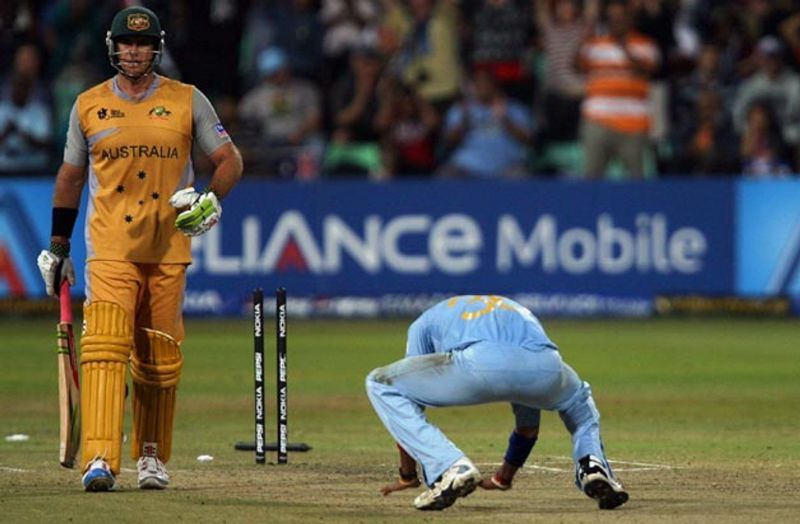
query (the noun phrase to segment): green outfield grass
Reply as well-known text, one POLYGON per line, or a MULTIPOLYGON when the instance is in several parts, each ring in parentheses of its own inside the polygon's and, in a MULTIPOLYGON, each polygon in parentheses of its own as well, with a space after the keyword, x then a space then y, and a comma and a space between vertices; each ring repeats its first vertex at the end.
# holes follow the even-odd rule
MULTIPOLYGON (((0 439, 0 520, 7 522, 166 522, 174 520, 220 522, 402 522, 426 520, 525 521, 775 521, 795 519, 800 509, 795 487, 800 469, 800 322, 788 320, 720 319, 674 319, 643 321, 603 320, 553 320, 544 323, 567 361, 591 384, 601 413, 606 449, 631 493, 631 502, 616 512, 601 512, 571 485, 569 438, 556 414, 544 414, 541 437, 529 463, 510 492, 478 492, 436 516, 415 511, 410 504, 415 494, 408 490, 382 499, 377 490, 396 474, 396 452, 390 438, 370 408, 362 383, 369 370, 403 356, 406 321, 295 321, 289 327, 290 440, 308 442, 315 450, 306 454, 291 454, 288 466, 255 466, 252 454, 233 451, 234 441, 252 440, 252 337, 249 321, 188 321, 173 454, 171 490, 156 493, 136 491, 132 461, 126 455, 118 493, 86 494, 81 491, 78 474, 57 465, 57 396, 54 322, 35 320, 0 320, 0 437, 20 432, 31 436, 28 442, 13 443, 0 439), (201 453, 216 457, 210 464, 195 461, 201 453)), ((501 459, 513 420, 507 405, 430 410, 430 416, 488 474, 501 459)), ((270 440, 274 440, 274 344, 268 335, 268 425, 270 440)))

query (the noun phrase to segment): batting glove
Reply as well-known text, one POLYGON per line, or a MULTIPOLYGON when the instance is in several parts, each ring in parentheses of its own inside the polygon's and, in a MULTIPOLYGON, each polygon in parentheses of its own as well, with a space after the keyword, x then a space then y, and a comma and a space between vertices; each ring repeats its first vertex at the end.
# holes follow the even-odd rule
POLYGON ((62 247, 64 252, 60 255, 54 253, 50 250, 42 250, 37 258, 37 264, 46 287, 47 295, 51 297, 57 297, 61 287, 61 283, 65 280, 69 281, 70 285, 75 285, 75 273, 73 264, 69 254, 68 248, 66 246, 62 247))
POLYGON ((174 225, 187 236, 198 236, 208 231, 220 220, 222 209, 216 195, 211 190, 200 193, 196 192, 192 186, 178 191, 169 199, 170 204, 177 209, 189 208, 178 214, 174 225))

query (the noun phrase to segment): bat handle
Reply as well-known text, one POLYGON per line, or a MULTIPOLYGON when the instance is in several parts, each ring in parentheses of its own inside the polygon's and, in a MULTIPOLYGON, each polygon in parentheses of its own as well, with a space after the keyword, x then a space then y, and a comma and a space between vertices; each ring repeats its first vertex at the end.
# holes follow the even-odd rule
POLYGON ((65 279, 61 284, 59 295, 60 305, 60 322, 71 323, 73 322, 69 282, 65 279))

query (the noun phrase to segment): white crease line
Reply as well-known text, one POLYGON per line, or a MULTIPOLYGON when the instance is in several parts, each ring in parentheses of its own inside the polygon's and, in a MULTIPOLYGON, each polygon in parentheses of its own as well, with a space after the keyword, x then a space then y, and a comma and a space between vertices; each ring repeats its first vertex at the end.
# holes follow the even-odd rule
POLYGON ((523 469, 534 469, 547 471, 552 472, 570 472, 571 470, 564 469, 544 466, 532 465, 527 465, 529 466, 524 466, 523 469))
POLYGON ((655 471, 662 471, 666 469, 675 469, 670 467, 643 467, 625 468, 621 468, 615 467, 613 472, 632 472, 655 471))
POLYGON ((644 468, 655 469, 674 469, 676 466, 672 466, 663 464, 655 464, 643 463, 628 461, 616 461, 612 460, 608 462, 619 464, 625 464, 644 468))
MULTIPOLYGON (((614 471, 623 472, 657 471, 662 470, 675 469, 675 467, 661 464, 653 464, 619 460, 615 461, 608 461, 614 464, 629 465, 634 467, 614 467, 614 471)), ((527 464, 521 469, 526 470, 538 470, 550 472, 567 473, 574 473, 573 467, 564 468, 547 466, 535 464, 527 464)), ((492 462, 494 463, 478 463, 477 466, 500 467, 502 463, 492 462)), ((570 462, 572 462, 572 457, 544 457, 545 460, 552 458, 570 462)))
MULTIPOLYGON (((558 473, 574 473, 574 468, 564 468, 545 466, 533 464, 526 464, 521 470, 532 473, 531 470, 535 470, 558 473)), ((659 466, 657 467, 614 467, 614 472, 633 472, 654 471, 658 471, 666 469, 674 469, 669 466, 659 466)), ((481 467, 498 467, 502 465, 502 463, 476 463, 476 466, 481 467)))
MULTIPOLYGON (((639 466, 647 468, 656 469, 675 469, 675 467, 670 465, 660 464, 644 463, 631 461, 619 460, 609 460, 609 463, 614 464, 622 464, 626 465, 639 466)), ((555 459, 559 459, 568 461, 572 462, 572 458, 563 456, 556 456, 555 459)))
MULTIPOLYGON (((522 469, 527 470, 531 470, 531 469, 547 471, 548 472, 572 473, 575 471, 572 469, 567 469, 547 467, 543 466, 531 465, 527 465, 522 469)), ((625 468, 615 467, 613 472, 632 472, 655 471, 660 471, 666 468, 644 467, 625 468)))
MULTIPOLYGON (((635 472, 684 469, 664 464, 656 464, 619 460, 608 460, 611 464, 615 465, 614 471, 625 472, 635 472), (621 464, 622 467, 616 466, 621 464), (632 467, 624 467, 626 466, 634 466, 632 467)), ((568 473, 573 473, 574 469, 571 465, 572 461, 572 457, 559 456, 554 457, 539 457, 546 462, 552 460, 561 460, 570 463, 570 467, 565 468, 548 466, 533 464, 527 464, 521 469, 528 470, 534 469, 549 472, 568 473)), ((476 466, 483 467, 499 467, 503 463, 495 462, 484 462, 482 463, 476 463, 476 466)), ((384 463, 379 465, 382 467, 390 467, 393 465, 384 463)))
MULTIPOLYGON (((170 473, 182 473, 180 474, 189 473, 194 473, 198 470, 189 470, 177 469, 169 468, 168 471, 170 473)), ((129 468, 120 468, 120 472, 123 473, 138 473, 138 470, 129 468)))
POLYGON ((29 470, 22 469, 18 468, 4 466, 0 466, 0 471, 14 472, 17 473, 28 472, 29 470))

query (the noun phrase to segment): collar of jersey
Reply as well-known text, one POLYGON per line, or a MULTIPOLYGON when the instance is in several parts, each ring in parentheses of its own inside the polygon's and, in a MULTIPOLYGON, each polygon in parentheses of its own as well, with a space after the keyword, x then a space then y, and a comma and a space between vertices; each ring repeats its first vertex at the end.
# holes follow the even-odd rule
POLYGON ((116 96, 133 103, 141 102, 149 98, 160 83, 160 76, 152 72, 154 79, 151 84, 141 97, 133 97, 125 93, 118 85, 118 75, 112 78, 112 90, 116 96))

